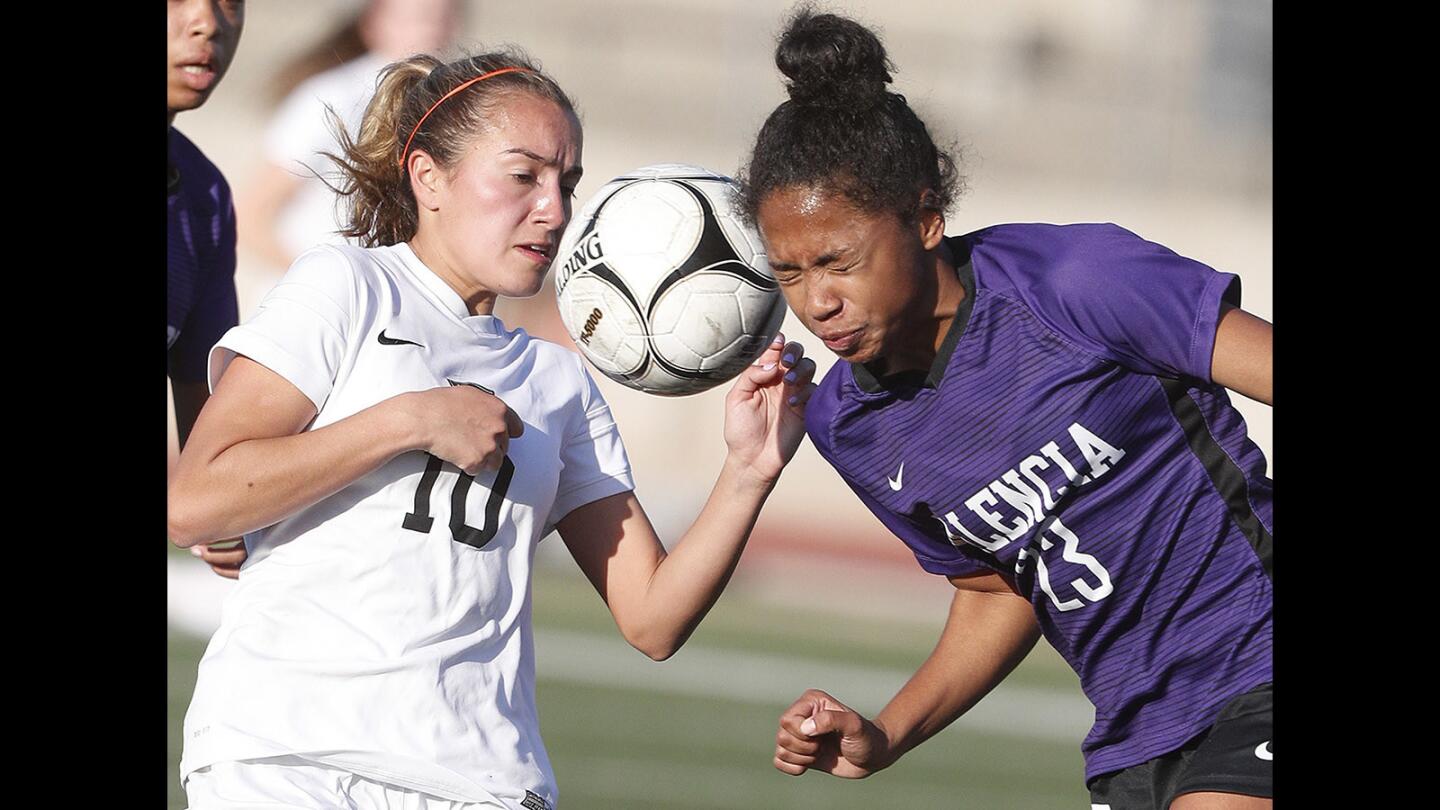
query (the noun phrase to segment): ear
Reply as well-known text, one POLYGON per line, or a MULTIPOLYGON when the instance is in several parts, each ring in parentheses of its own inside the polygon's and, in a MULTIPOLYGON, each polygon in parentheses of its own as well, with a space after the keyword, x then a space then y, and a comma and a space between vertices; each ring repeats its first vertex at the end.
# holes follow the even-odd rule
POLYGON ((943 239, 946 224, 944 212, 939 202, 938 196, 932 189, 926 189, 922 192, 919 209, 916 217, 919 235, 926 251, 934 250, 943 239))
POLYGON ((407 170, 414 195, 420 207, 432 211, 438 211, 446 184, 446 178, 444 172, 427 152, 417 149, 412 152, 407 161, 407 170))

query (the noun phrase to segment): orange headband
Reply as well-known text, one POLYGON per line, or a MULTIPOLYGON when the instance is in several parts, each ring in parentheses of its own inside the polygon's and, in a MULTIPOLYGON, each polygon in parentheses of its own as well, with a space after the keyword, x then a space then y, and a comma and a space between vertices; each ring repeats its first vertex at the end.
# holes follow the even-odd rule
POLYGON ((409 148, 420 127, 432 112, 446 100, 474 84, 494 76, 511 72, 535 72, 527 68, 512 66, 491 71, 462 83, 435 102, 416 124, 405 144, 399 164, 403 169, 409 148))

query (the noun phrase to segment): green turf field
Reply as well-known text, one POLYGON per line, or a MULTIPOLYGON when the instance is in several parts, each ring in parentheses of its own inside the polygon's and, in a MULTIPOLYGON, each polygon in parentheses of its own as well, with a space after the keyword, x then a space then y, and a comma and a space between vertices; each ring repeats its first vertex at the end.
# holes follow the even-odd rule
MULTIPOLYGON (((602 685, 546 675, 546 661, 558 655, 545 637, 584 638, 637 667, 668 667, 716 653, 774 661, 776 656, 815 663, 821 673, 850 666, 910 670, 927 655, 944 618, 936 615, 932 624, 853 619, 785 610, 782 621, 776 606, 746 597, 743 588, 734 588, 722 599, 686 647, 669 662, 654 665, 626 647, 592 588, 573 572, 541 569, 534 584, 542 729, 566 810, 666 808, 919 808, 1051 808, 1087 806, 1078 737, 1064 740, 953 727, 915 750, 890 769, 864 781, 839 780, 819 773, 790 778, 771 767, 776 719, 788 701, 659 693, 620 679, 602 685)), ((204 642, 174 630, 169 633, 168 807, 178 810, 186 805, 178 780, 181 723, 204 642)), ((1077 678, 1043 642, 1007 683, 1078 697, 1077 678)))

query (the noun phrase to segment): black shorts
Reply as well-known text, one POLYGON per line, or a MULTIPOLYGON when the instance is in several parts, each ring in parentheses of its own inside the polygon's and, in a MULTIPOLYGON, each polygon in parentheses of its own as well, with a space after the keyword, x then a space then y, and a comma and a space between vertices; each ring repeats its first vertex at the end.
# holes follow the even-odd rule
POLYGON ((1223 707, 1212 726, 1173 752, 1127 768, 1095 777, 1087 783, 1094 810, 1165 810, 1176 797, 1189 792, 1211 791, 1272 798, 1272 683, 1266 683, 1234 698, 1223 707))

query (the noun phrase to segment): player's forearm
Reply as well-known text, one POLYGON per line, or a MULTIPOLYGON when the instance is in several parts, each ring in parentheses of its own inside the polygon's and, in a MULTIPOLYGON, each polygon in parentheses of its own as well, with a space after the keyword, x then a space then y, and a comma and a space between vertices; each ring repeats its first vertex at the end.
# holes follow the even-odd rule
POLYGON ((878 715, 873 722, 884 731, 889 742, 885 766, 941 730, 969 710, 1005 678, 1032 649, 1040 634, 1030 603, 1012 594, 957 591, 947 623, 933 653, 878 715))
POLYGON ((728 456, 709 498, 689 530, 655 569, 645 593, 642 624, 647 654, 663 660, 682 646, 719 597, 736 567, 761 509, 775 482, 755 477, 728 456))
POLYGON ((169 532, 172 542, 182 547, 234 537, 272 524, 336 492, 383 465, 397 454, 420 447, 415 420, 397 396, 325 427, 288 436, 241 441, 211 456, 194 447, 182 453, 169 492, 169 532))

